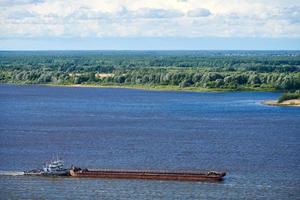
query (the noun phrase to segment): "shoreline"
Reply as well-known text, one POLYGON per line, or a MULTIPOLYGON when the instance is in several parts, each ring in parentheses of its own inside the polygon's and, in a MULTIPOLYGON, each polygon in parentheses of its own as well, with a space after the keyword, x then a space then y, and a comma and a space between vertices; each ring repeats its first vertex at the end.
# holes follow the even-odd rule
POLYGON ((263 102, 264 105, 275 106, 287 106, 296 107, 300 107, 300 99, 290 99, 292 100, 287 100, 280 103, 279 104, 277 100, 267 100, 263 102))
POLYGON ((68 85, 46 84, 39 84, 39 85, 55 87, 64 87, 91 88, 113 88, 141 90, 152 91, 169 91, 188 92, 227 92, 234 91, 236 90, 222 89, 214 89, 200 88, 196 88, 192 87, 182 88, 175 86, 153 86, 133 85, 104 85, 84 84, 72 84, 68 85))
POLYGON ((40 86, 61 87, 65 87, 86 88, 119 88, 140 90, 153 91, 167 91, 188 92, 280 92, 273 89, 264 89, 266 90, 261 89, 247 88, 234 89, 218 88, 208 88, 192 87, 188 87, 182 88, 178 86, 174 86, 166 85, 168 86, 160 85, 113 85, 115 84, 108 85, 86 84, 47 84, 25 83, 0 83, 0 84, 21 85, 36 85, 40 86))

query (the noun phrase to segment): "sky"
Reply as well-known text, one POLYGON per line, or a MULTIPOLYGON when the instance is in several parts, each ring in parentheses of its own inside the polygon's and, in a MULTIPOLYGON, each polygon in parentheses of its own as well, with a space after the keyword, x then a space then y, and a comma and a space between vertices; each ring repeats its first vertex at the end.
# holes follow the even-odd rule
POLYGON ((0 0, 0 50, 114 50, 198 50, 229 50, 280 50, 284 49, 291 50, 300 50, 300 0, 0 0))

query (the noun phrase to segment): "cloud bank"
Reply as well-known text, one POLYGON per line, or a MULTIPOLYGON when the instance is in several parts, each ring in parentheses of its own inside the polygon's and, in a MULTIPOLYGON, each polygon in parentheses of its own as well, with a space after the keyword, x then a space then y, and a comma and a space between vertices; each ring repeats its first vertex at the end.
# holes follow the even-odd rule
POLYGON ((43 37, 66 38, 77 37, 81 38, 96 37, 102 38, 109 37, 185 37, 189 38, 206 37, 282 37, 295 38, 300 37, 300 2, 287 0, 283 1, 277 0, 272 1, 272 5, 268 0, 227 0, 221 2, 217 0, 154 0, 150 1, 142 0, 31 0, 0 0, 0 38, 39 38, 43 37))

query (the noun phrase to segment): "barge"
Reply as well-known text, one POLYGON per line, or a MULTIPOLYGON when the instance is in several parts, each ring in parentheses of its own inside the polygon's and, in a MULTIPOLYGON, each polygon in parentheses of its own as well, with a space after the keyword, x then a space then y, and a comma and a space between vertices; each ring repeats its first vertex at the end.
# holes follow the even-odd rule
POLYGON ((64 168, 64 164, 62 160, 57 159, 47 163, 42 169, 36 169, 32 170, 24 171, 24 175, 33 176, 62 176, 84 178, 99 178, 122 179, 137 179, 160 180, 187 181, 222 181, 226 175, 226 172, 208 171, 182 171, 160 170, 140 170, 108 169, 83 169, 73 166, 69 169, 64 168))
POLYGON ((222 181, 226 174, 225 172, 209 171, 171 171, 149 170, 129 170, 95 169, 83 169, 72 167, 69 172, 70 176, 74 177, 85 178, 99 178, 122 179, 139 179, 162 180, 167 180, 188 181, 222 181))

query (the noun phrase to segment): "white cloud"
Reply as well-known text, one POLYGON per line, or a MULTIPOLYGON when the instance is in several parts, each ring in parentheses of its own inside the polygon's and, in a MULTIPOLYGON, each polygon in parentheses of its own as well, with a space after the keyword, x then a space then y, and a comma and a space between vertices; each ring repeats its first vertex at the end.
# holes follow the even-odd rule
POLYGON ((44 0, 0 0, 0 6, 11 6, 20 5, 31 4, 35 4, 44 2, 44 0))
POLYGON ((87 8, 81 8, 77 10, 76 10, 72 13, 67 16, 66 18, 68 19, 72 19, 89 20, 95 20, 103 18, 107 18, 110 17, 110 14, 102 11, 89 9, 87 8))
POLYGON ((279 7, 278 12, 273 15, 274 18, 279 19, 285 20, 291 23, 300 23, 300 6, 293 6, 295 7, 290 7, 280 8, 279 7))
POLYGON ((141 9, 134 11, 133 12, 133 16, 139 18, 176 18, 184 16, 184 13, 178 10, 172 9, 161 9, 145 8, 141 8, 141 9))
POLYGON ((190 17, 206 17, 211 15, 211 13, 208 9, 202 8, 197 8, 199 9, 194 9, 187 12, 187 15, 190 17))
POLYGON ((17 10, 13 12, 8 12, 5 17, 7 18, 5 19, 12 20, 21 20, 23 19, 36 17, 37 15, 36 13, 25 10, 17 10))
POLYGON ((173 9, 168 10, 166 9, 141 8, 136 10, 129 10, 125 7, 121 7, 121 8, 114 12, 104 12, 100 10, 91 9, 87 8, 80 8, 76 10, 67 16, 68 19, 72 19, 89 20, 96 19, 94 20, 109 19, 109 20, 116 19, 117 22, 121 19, 128 19, 132 18, 137 19, 150 18, 154 19, 165 18, 176 18, 184 16, 184 13, 180 11, 173 9))
POLYGON ((288 0, 283 1, 275 0, 271 4, 266 0, 229 0, 220 2, 219 0, 153 0, 149 1, 145 0, 31 0, 0 0, 0 37, 103 37, 200 37, 204 36, 237 37, 300 37, 300 2, 288 0))

